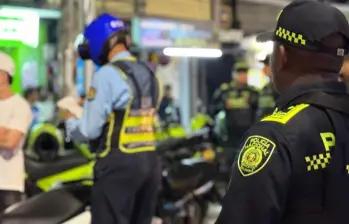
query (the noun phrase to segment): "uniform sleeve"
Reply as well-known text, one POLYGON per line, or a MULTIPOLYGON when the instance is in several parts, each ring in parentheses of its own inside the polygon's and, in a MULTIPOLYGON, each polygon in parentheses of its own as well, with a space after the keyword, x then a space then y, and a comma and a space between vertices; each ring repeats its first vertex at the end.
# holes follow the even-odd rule
POLYGON ((259 98, 260 92, 259 94, 258 90, 254 89, 251 90, 251 95, 249 101, 251 102, 249 102, 251 106, 252 109, 257 110, 259 105, 259 98))
POLYGON ((90 90, 84 105, 82 118, 78 119, 68 119, 66 122, 67 134, 75 141, 81 142, 96 139, 101 135, 103 126, 106 122, 109 115, 114 109, 118 109, 125 108, 127 105, 130 97, 129 88, 126 81, 125 81, 117 70, 110 66, 105 66, 100 69, 94 74, 90 90))
POLYGON ((232 170, 232 174, 228 189, 224 199, 222 209, 216 224, 279 224, 285 208, 290 181, 291 171, 291 163, 289 155, 290 148, 288 143, 282 134, 268 123, 263 124, 259 124, 251 129, 247 134, 243 141, 242 149, 237 160, 234 164, 232 170))

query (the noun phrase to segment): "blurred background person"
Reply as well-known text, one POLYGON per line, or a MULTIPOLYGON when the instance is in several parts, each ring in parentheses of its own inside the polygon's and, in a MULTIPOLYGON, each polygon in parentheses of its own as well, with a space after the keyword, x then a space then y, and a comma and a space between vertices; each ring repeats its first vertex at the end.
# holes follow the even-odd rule
POLYGON ((258 91, 253 87, 248 84, 248 74, 249 68, 246 62, 240 62, 235 65, 235 69, 232 82, 227 83, 223 83, 218 90, 215 91, 211 108, 211 113, 214 118, 222 110, 225 114, 228 137, 226 144, 226 150, 229 154, 229 163, 231 164, 234 159, 236 152, 240 140, 251 125, 255 123, 258 106, 258 91))
POLYGON ((83 106, 86 99, 86 94, 82 94, 80 95, 79 104, 81 106, 83 106))
POLYGON ((31 130, 35 125, 39 123, 39 118, 40 110, 36 103, 39 101, 40 101, 40 94, 38 89, 36 88, 29 88, 24 91, 24 96, 25 98, 28 102, 31 108, 33 119, 30 127, 31 130))
POLYGON ((10 88, 15 70, 15 65, 13 59, 3 52, 0 52, 0 134, 0 212, 7 208, 9 206, 21 200, 23 196, 25 186, 24 182, 25 178, 24 159, 22 148, 30 125, 32 121, 32 115, 29 103, 20 96, 14 93, 10 88))
POLYGON ((34 104, 40 100, 40 96, 39 89, 37 88, 29 88, 24 91, 24 96, 26 100, 27 100, 30 105, 34 104))
POLYGON ((174 97, 173 98, 172 87, 169 85, 165 85, 164 88, 164 94, 159 107, 159 114, 160 120, 166 123, 180 123, 180 115, 179 108, 175 106, 174 97))
POLYGON ((270 56, 268 55, 265 59, 261 61, 264 65, 262 72, 269 80, 268 82, 263 88, 260 93, 259 99, 258 118, 259 119, 265 116, 269 115, 274 112, 275 106, 275 101, 278 95, 278 94, 274 89, 272 85, 271 75, 270 60, 270 56))

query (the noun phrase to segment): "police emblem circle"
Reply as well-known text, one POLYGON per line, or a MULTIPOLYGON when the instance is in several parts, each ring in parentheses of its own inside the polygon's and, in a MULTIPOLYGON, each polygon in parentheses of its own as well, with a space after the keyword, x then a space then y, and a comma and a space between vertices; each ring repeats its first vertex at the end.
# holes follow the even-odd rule
POLYGON ((89 101, 93 100, 95 98, 96 92, 95 88, 91 87, 88 92, 88 96, 87 97, 89 101))
POLYGON ((242 159, 242 166, 246 169, 250 171, 252 171, 256 169, 262 161, 263 159, 263 153, 261 150, 254 147, 251 147, 244 152, 242 159))

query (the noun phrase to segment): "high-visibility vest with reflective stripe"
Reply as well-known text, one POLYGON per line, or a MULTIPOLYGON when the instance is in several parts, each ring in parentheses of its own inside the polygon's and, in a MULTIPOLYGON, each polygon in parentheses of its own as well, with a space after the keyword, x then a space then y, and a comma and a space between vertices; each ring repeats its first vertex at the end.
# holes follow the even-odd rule
POLYGON ((116 109, 110 114, 102 135, 99 139, 99 145, 97 151, 100 157, 104 157, 110 153, 118 152, 129 153, 135 153, 155 150, 155 136, 154 123, 156 112, 156 108, 160 97, 159 84, 157 78, 145 64, 135 61, 117 61, 111 64, 117 69, 118 69, 129 85, 132 93, 126 109, 116 109))

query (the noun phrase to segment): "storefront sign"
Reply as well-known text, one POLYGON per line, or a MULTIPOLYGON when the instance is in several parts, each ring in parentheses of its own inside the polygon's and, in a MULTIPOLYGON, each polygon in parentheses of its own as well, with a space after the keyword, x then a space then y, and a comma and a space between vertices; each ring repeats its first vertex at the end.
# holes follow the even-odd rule
POLYGON ((240 43, 238 42, 242 41, 244 34, 242 30, 236 29, 231 29, 229 30, 220 30, 218 34, 218 38, 221 43, 240 43))
POLYGON ((150 18, 137 18, 132 20, 132 32, 133 42, 137 45, 141 47, 154 48, 177 47, 209 47, 213 40, 212 24, 208 23, 196 23, 182 22, 150 18))
POLYGON ((20 41, 25 44, 34 48, 38 47, 39 33, 39 18, 38 14, 32 11, 28 10, 4 9, 0 9, 0 40, 11 40, 20 41))
POLYGON ((232 20, 232 8, 229 6, 225 5, 221 5, 220 16, 220 28, 223 29, 229 29, 231 28, 232 20))

